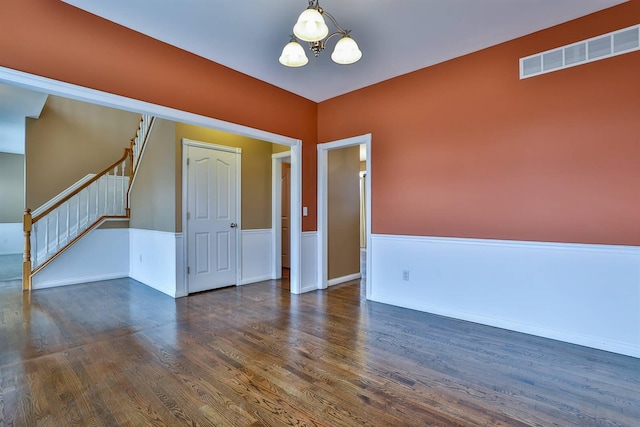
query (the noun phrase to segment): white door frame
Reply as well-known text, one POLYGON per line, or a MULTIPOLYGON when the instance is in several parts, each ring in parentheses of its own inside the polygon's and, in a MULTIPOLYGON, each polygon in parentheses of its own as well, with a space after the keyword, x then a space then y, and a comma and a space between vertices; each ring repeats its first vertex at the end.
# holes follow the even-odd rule
POLYGON ((366 238, 367 242, 365 276, 366 298, 370 300, 372 277, 372 270, 371 261, 372 257, 371 232, 371 133, 359 136, 353 137, 317 145, 318 155, 318 198, 317 203, 318 221, 318 246, 317 251, 318 255, 317 270, 318 274, 317 281, 318 289, 326 289, 328 285, 328 151, 341 148, 365 144, 367 156, 367 173, 365 177, 366 199, 365 207, 366 211, 366 238))
MULTIPOLYGON (((281 220, 282 200, 282 163, 291 163, 291 151, 283 152, 272 154, 272 229, 274 234, 273 238, 272 255, 272 265, 273 267, 272 278, 277 279, 281 278, 282 272, 282 224, 281 220)), ((294 214, 292 204, 290 215, 294 214)))
MULTIPOLYGON (((188 267, 188 220, 187 216, 188 198, 188 167, 187 163, 188 159, 187 155, 188 147, 196 147, 211 150, 234 153, 236 162, 236 202, 235 206, 236 212, 236 222, 238 225, 235 230, 236 236, 236 281, 235 285, 238 286, 242 284, 242 247, 242 227, 241 220, 242 216, 241 195, 241 148, 232 147, 209 143, 182 138, 181 142, 182 146, 182 221, 183 237, 182 241, 183 261, 183 266, 188 267)), ((188 295, 189 291, 189 283, 188 274, 185 274, 185 286, 188 295)))
MULTIPOLYGON (((290 225, 291 229, 291 276, 290 280, 291 292, 297 294, 301 292, 302 183, 302 141, 297 139, 217 119, 125 97, 31 74, 0 66, 0 82, 15 86, 90 103, 139 113, 150 114, 162 119, 205 127, 291 147, 291 198, 292 212, 290 225)), ((176 295, 185 295, 186 266, 180 264, 183 260, 182 256, 177 256, 176 263, 176 295)))

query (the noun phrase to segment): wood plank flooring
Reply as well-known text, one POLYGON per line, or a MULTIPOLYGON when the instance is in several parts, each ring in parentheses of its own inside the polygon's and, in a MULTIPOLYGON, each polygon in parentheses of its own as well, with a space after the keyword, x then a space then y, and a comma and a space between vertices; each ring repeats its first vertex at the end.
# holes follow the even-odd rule
POLYGON ((0 426, 427 426, 640 426, 640 359, 632 358, 512 332, 366 301, 358 283, 341 285, 326 291, 290 296, 287 284, 275 281, 199 294, 175 300, 130 279, 124 279, 36 291, 23 295, 18 286, 0 285, 0 426))

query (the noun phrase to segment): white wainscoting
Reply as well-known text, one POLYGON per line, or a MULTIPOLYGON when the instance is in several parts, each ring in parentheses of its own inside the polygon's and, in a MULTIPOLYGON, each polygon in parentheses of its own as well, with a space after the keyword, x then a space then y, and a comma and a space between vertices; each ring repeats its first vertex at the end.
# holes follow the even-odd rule
POLYGON ((272 252, 273 250, 273 233, 272 229, 256 229, 254 230, 242 230, 241 233, 242 244, 241 249, 242 253, 241 274, 241 285, 274 279, 274 269, 272 252))
POLYGON ((181 234, 160 231, 131 228, 129 242, 129 277, 172 297, 184 296, 184 282, 176 276, 182 272, 177 270, 178 259, 182 260, 181 249, 179 253, 177 247, 181 242, 181 234))
POLYGON ((101 229, 93 230, 33 277, 32 282, 33 289, 38 289, 127 277, 129 272, 129 229, 123 228, 101 229))
POLYGON ((640 247, 467 239, 372 235, 372 270, 371 299, 376 301, 591 347, 640 358, 640 247), (409 281, 403 281, 403 271, 409 271, 409 281))
POLYGON ((18 254, 22 254, 23 250, 24 242, 23 227, 22 223, 0 223, 0 255, 18 254))
POLYGON ((301 293, 312 291, 318 289, 317 278, 317 259, 318 231, 313 231, 311 232, 302 232, 301 243, 301 293))
POLYGON ((183 297, 188 295, 187 285, 186 278, 186 270, 184 266, 185 256, 184 257, 183 234, 181 233, 175 233, 175 252, 176 256, 175 260, 176 270, 176 287, 175 298, 183 297))

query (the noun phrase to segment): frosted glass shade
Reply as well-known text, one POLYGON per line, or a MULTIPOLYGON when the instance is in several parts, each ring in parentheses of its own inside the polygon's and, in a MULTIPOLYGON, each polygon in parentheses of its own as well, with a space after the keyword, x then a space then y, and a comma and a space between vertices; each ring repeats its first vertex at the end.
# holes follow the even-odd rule
POLYGON ((281 55, 279 58, 279 62, 283 65, 290 67, 298 67, 303 66, 308 63, 308 59, 306 55, 302 46, 295 41, 291 41, 284 47, 281 55))
POLYGON ((302 12, 293 28, 293 31, 296 37, 301 40, 310 42, 322 40, 328 35, 329 29, 320 13, 314 9, 307 9, 302 12))
POLYGON ((331 57, 333 61, 339 64, 351 64, 356 62, 362 57, 362 53, 359 49, 356 42, 352 38, 345 36, 338 41, 332 54, 331 57))

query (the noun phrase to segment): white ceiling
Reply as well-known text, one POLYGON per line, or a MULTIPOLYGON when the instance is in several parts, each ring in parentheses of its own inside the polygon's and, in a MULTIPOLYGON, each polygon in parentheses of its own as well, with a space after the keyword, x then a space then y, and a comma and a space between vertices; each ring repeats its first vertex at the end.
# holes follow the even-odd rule
POLYGON ((301 68, 286 68, 277 62, 282 48, 288 41, 297 17, 307 6, 307 0, 114 0, 105 1, 84 0, 62 0, 68 3, 117 23, 318 102, 400 75, 519 37, 627 1, 616 0, 321 0, 320 5, 335 17, 340 25, 351 30, 363 53, 363 58, 354 65, 338 65, 329 60, 336 39, 331 40, 327 49, 317 59, 309 52, 309 64, 301 68))

